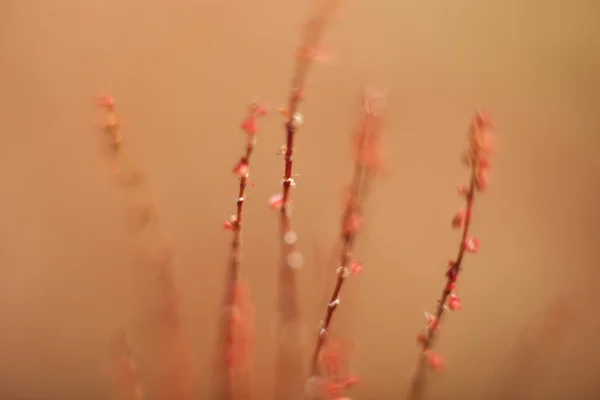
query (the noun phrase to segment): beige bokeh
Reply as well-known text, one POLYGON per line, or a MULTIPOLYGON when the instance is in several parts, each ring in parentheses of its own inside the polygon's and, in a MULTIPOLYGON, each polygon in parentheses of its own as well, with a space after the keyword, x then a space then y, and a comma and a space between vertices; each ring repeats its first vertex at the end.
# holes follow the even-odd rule
MULTIPOLYGON (((354 342, 353 369, 363 380, 352 396, 362 400, 401 398, 416 354, 415 335, 423 324, 423 309, 432 309, 443 284, 443 266, 455 252, 458 238, 448 225, 460 202, 455 187, 467 174, 458 161, 474 106, 492 110, 499 133, 490 191, 476 202, 473 232, 482 240, 481 254, 467 259, 459 288, 466 309, 446 319, 439 347, 449 365, 446 374, 431 381, 430 399, 484 399, 491 384, 511 386, 511 379, 497 375, 514 357, 512 344, 535 315, 562 288, 582 290, 576 307, 582 318, 561 350, 547 360, 541 381, 531 379, 531 399, 580 399, 600 396, 597 297, 598 270, 600 139, 600 3, 592 0, 482 0, 429 1, 375 0, 347 1, 340 19, 332 26, 325 41, 335 56, 333 64, 317 67, 311 72, 304 127, 297 135, 295 222, 306 261, 301 276, 307 347, 312 345, 325 296, 324 275, 337 237, 342 187, 350 176, 349 137, 362 84, 371 80, 390 90, 386 136, 387 174, 379 180, 368 203, 366 229, 355 251, 365 264, 364 275, 348 282, 333 329, 354 342)), ((239 127, 246 103, 258 94, 276 108, 285 101, 295 45, 308 8, 305 1, 63 0, 0 0, 0 266, 0 396, 3 400, 106 399, 111 395, 104 369, 110 336, 120 324, 131 324, 133 293, 120 197, 110 180, 97 136, 102 114, 94 105, 96 95, 113 93, 126 122, 123 132, 128 150, 148 176, 159 205, 161 218, 176 252, 175 268, 184 303, 185 321, 197 364, 198 398, 207 398, 229 236, 220 225, 234 209, 236 182, 230 171, 245 141, 239 127)), ((277 217, 267 209, 267 198, 279 189, 283 165, 276 153, 283 140, 282 123, 275 114, 264 120, 254 160, 247 212, 243 275, 251 285, 256 314, 256 398, 268 398, 272 386, 277 217)))

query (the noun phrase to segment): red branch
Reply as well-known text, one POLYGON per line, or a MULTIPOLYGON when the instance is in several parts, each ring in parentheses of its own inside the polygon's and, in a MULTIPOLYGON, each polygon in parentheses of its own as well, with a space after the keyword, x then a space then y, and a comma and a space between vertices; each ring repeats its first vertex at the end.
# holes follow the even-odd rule
POLYGON ((351 274, 360 272, 362 264, 356 261, 351 264, 353 249, 356 237, 360 229, 362 217, 362 207, 364 203, 366 191, 369 181, 379 165, 378 157, 378 147, 381 128, 381 97, 365 91, 362 101, 361 115, 357 126, 354 140, 355 148, 355 161, 354 172, 341 222, 341 237, 342 245, 339 263, 336 272, 337 278, 333 293, 329 301, 324 318, 321 323, 320 329, 312 357, 311 366, 311 376, 320 375, 319 361, 322 350, 326 342, 333 315, 340 303, 340 293, 345 281, 351 274))
POLYGON ((314 17, 309 20, 298 49, 287 107, 280 111, 286 119, 285 128, 286 140, 283 150, 285 166, 281 193, 270 205, 280 208, 280 221, 281 257, 279 272, 278 316, 279 328, 276 356, 275 398, 279 399, 295 397, 302 384, 302 362, 299 343, 290 342, 300 340, 300 334, 290 330, 297 330, 300 325, 300 318, 295 271, 302 263, 301 255, 295 249, 296 236, 292 229, 290 202, 290 189, 296 185, 293 176, 294 141, 297 130, 303 119, 298 110, 300 102, 304 99, 307 76, 313 61, 322 60, 326 57, 320 47, 325 28, 339 7, 340 0, 323 0, 314 17))
POLYGON ((223 331, 222 338, 224 342, 222 358, 225 365, 225 371, 219 397, 226 400, 230 400, 235 398, 236 389, 234 384, 236 371, 235 367, 239 361, 232 358, 239 353, 235 349, 243 338, 236 338, 235 332, 239 332, 235 315, 238 310, 240 293, 240 286, 239 279, 242 239, 243 205, 246 199, 246 189, 249 182, 250 162, 256 140, 255 135, 258 130, 258 118, 266 115, 266 108, 258 103, 252 103, 249 108, 249 114, 242 124, 242 128, 247 134, 247 141, 244 153, 232 171, 239 177, 239 184, 236 214, 232 215, 229 220, 224 223, 224 227, 233 232, 230 251, 228 274, 226 281, 225 297, 223 301, 224 320, 222 326, 223 331))
MULTIPOLYGON (((149 318, 155 331, 150 346, 151 351, 158 360, 152 360, 150 364, 159 366, 161 370, 152 380, 156 385, 157 397, 173 400, 187 400, 191 393, 191 363, 188 345, 181 326, 179 297, 172 272, 170 249, 161 232, 155 205, 151 199, 146 199, 141 202, 131 199, 129 206, 133 206, 134 226, 142 251, 139 261, 143 265, 139 271, 152 273, 152 286, 145 287, 143 292, 155 294, 144 298, 144 306, 149 308, 149 318), (150 254, 154 250, 159 254, 150 254)), ((126 194, 131 195, 144 190, 145 176, 129 162, 122 149, 122 137, 120 131, 121 121, 116 112, 113 98, 108 96, 101 99, 101 106, 109 113, 104 127, 109 150, 108 159, 117 183, 122 187, 135 190, 126 194)), ((148 277, 139 275, 140 281, 147 281, 148 277)))
POLYGON ((427 326, 418 336, 418 341, 422 349, 406 399, 415 400, 420 398, 424 384, 425 365, 437 371, 441 371, 444 367, 442 357, 435 353, 431 349, 437 336, 439 325, 446 309, 457 310, 462 309, 462 304, 454 292, 458 276, 460 272, 465 253, 477 253, 479 246, 479 240, 469 236, 473 205, 476 191, 483 191, 487 185, 487 176, 491 151, 491 144, 492 126, 487 116, 478 112, 473 120, 469 134, 469 148, 463 155, 462 160, 470 169, 470 176, 468 186, 460 185, 458 189, 459 194, 465 197, 465 208, 460 210, 454 217, 452 221, 452 227, 456 229, 462 228, 461 240, 456 258, 450 261, 446 274, 446 281, 434 315, 426 314, 427 320, 427 326))

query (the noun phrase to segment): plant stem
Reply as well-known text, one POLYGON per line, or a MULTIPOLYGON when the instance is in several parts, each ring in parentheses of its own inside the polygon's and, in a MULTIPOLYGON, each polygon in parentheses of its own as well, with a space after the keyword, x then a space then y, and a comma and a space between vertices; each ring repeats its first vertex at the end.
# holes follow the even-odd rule
POLYGON ((362 209, 369 181, 372 176, 374 167, 368 160, 373 160, 373 154, 367 153, 375 150, 375 144, 381 127, 380 120, 380 114, 374 113, 371 108, 374 104, 375 97, 371 97, 365 90, 363 102, 364 108, 360 119, 355 146, 356 155, 353 175, 346 205, 341 222, 341 249, 336 282, 325 313, 325 317, 322 321, 311 361, 311 376, 320 375, 319 361, 320 355, 326 343, 333 316, 340 303, 340 294, 344 283, 351 273, 350 266, 355 240, 359 230, 353 221, 362 217, 362 209))
POLYGON ((313 351, 311 362, 311 375, 319 375, 319 359, 321 351, 326 342, 327 337, 333 316, 340 302, 340 292, 347 277, 349 265, 356 236, 356 231, 346 231, 344 228, 349 222, 351 218, 357 214, 361 200, 359 196, 362 191, 361 188, 367 178, 366 167, 358 161, 355 163, 354 174, 351 186, 350 197, 342 219, 342 245, 336 282, 326 310, 325 316, 321 323, 320 329, 315 347, 313 351))
MULTIPOLYGON (((148 314, 142 318, 148 318, 156 332, 149 338, 148 349, 154 359, 148 365, 158 365, 163 368, 152 380, 159 397, 167 397, 171 400, 185 400, 189 398, 192 373, 187 341, 183 333, 181 321, 177 289, 173 277, 170 254, 163 254, 160 260, 147 259, 150 248, 156 244, 167 249, 155 208, 150 199, 144 198, 141 211, 136 209, 135 239, 140 243, 140 248, 145 254, 141 255, 144 264, 139 270, 141 274, 150 270, 152 274, 151 285, 143 288, 143 306, 148 308, 148 314), (167 355, 176 361, 170 363, 157 354, 167 355), (148 269, 149 265, 158 269, 148 269)), ((136 192, 146 192, 144 175, 135 168, 122 151, 122 139, 119 120, 112 97, 104 97, 101 105, 108 111, 107 121, 104 130, 110 151, 110 165, 118 184, 123 187, 137 190, 125 193, 129 196, 140 195, 136 192)), ((128 198, 130 207, 140 208, 139 200, 128 198)), ((139 281, 148 282, 147 276, 138 275, 139 281)))
POLYGON ((435 314, 435 320, 431 326, 427 330, 427 335, 422 345, 422 350, 419 355, 416 368, 405 400, 416 400, 421 398, 427 367, 425 356, 425 352, 431 348, 437 337, 436 335, 437 329, 446 309, 445 305, 449 295, 452 291, 451 286, 455 281, 460 271, 465 252, 465 242, 468 238, 475 192, 476 169, 472 167, 471 171, 468 189, 466 196, 466 211, 464 224, 462 229, 461 240, 455 262, 448 270, 447 275, 447 279, 440 298, 438 302, 435 314))
MULTIPOLYGON (((296 271, 290 266, 290 258, 295 251, 296 246, 294 241, 286 241, 286 234, 292 232, 290 201, 290 190, 294 184, 293 175, 293 163, 295 147, 295 136, 298 124, 297 119, 299 105, 303 98, 308 73, 313 61, 310 57, 297 57, 292 78, 286 113, 285 131, 284 172, 282 187, 282 205, 280 211, 280 249, 278 300, 277 314, 279 327, 277 336, 275 384, 274 399, 290 399, 297 395, 302 389, 303 381, 300 324, 301 326, 296 271)), ((324 8, 318 11, 315 17, 310 20, 306 29, 303 33, 300 50, 315 49, 320 45, 321 39, 331 11, 331 4, 337 3, 337 0, 323 0, 324 8)))
MULTIPOLYGON (((234 360, 230 359, 235 342, 234 331, 235 325, 232 315, 236 306, 236 289, 239 282, 239 278, 241 255, 243 217, 243 207, 246 197, 246 189, 249 179, 249 174, 242 174, 239 179, 239 185, 235 218, 232 222, 233 237, 231 243, 229 261, 229 267, 227 273, 225 293, 225 297, 223 301, 224 321, 222 325, 224 345, 223 351, 220 356, 225 366, 226 371, 223 377, 224 381, 219 398, 226 400, 231 400, 235 398, 235 394, 234 379, 235 371, 233 366, 234 360)), ((244 154, 240 160, 240 163, 250 167, 250 159, 254 149, 255 140, 253 135, 248 135, 248 138, 244 154)))

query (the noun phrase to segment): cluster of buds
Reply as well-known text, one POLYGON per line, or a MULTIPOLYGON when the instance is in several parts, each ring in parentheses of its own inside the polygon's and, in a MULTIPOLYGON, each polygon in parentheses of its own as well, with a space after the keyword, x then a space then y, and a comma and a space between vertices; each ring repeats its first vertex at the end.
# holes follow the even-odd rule
POLYGON ((99 99, 99 104, 101 108, 107 111, 107 116, 103 126, 103 131, 107 140, 109 149, 109 160, 111 171, 114 174, 118 184, 124 187, 140 187, 145 181, 145 174, 140 171, 136 168, 123 162, 123 158, 121 154, 123 139, 121 133, 121 127, 123 123, 122 117, 117 114, 114 97, 110 96, 104 96, 99 99))
POLYGON ((259 119, 268 113, 267 107, 261 103, 257 102, 253 102, 248 107, 248 115, 241 124, 242 129, 248 136, 245 152, 233 168, 233 172, 240 180, 240 186, 238 195, 236 202, 238 206, 238 210, 237 214, 231 215, 230 218, 223 223, 224 229, 232 231, 236 231, 241 223, 241 206, 246 199, 245 190, 249 181, 250 169, 250 160, 256 141, 256 137, 259 127, 259 119))
POLYGON ((417 337, 418 344, 422 347, 427 364, 435 371, 442 371, 444 363, 440 355, 435 353, 430 349, 432 339, 440 328, 439 322, 445 310, 455 311, 463 309, 462 302, 455 292, 457 284, 458 276, 465 253, 477 254, 480 246, 480 241, 476 238, 469 235, 469 229, 475 192, 483 192, 487 186, 488 181, 489 161, 492 151, 492 126, 488 116, 478 112, 473 119, 469 132, 469 146, 462 156, 463 163, 471 170, 469 185, 462 184, 458 186, 458 194, 465 199, 465 206, 459 209, 451 221, 452 229, 462 230, 461 241, 457 257, 449 261, 446 274, 446 283, 443 290, 441 300, 438 301, 437 312, 433 314, 425 313, 427 321, 426 327, 417 337))
POLYGON ((227 313, 223 322, 223 360, 225 365, 224 376, 224 393, 228 393, 227 398, 234 398, 233 393, 239 388, 236 378, 247 362, 249 355, 252 329, 251 320, 244 317, 250 313, 251 304, 249 302, 248 288, 239 282, 239 275, 241 256, 242 234, 243 205, 246 198, 246 189, 249 182, 250 168, 250 161, 256 141, 256 135, 259 129, 259 119, 267 114, 267 107, 258 102, 252 102, 248 108, 248 114, 241 124, 241 128, 247 135, 247 139, 244 153, 233 169, 234 174, 238 177, 239 181, 236 203, 236 213, 231 215, 223 224, 225 229, 233 232, 230 254, 227 288, 222 309, 227 313))
POLYGON ((469 134, 469 147, 468 151, 463 157, 467 166, 471 167, 475 178, 474 182, 476 190, 483 191, 486 189, 488 181, 489 163, 489 159, 492 154, 493 126, 488 115, 478 112, 473 120, 469 134))
MULTIPOLYGON (((103 96, 99 102, 101 108, 105 109, 108 113, 103 129, 106 134, 113 155, 117 155, 121 149, 122 139, 120 128, 123 122, 121 117, 118 116, 116 111, 114 98, 111 96, 103 96)), ((118 171, 118 167, 116 163, 112 165, 115 172, 118 171)))
POLYGON ((234 167, 233 171, 238 177, 247 179, 249 176, 249 158, 256 140, 255 136, 259 128, 259 118, 265 116, 268 111, 267 107, 262 104, 254 101, 249 107, 249 115, 244 120, 241 125, 242 130, 248 135, 248 141, 246 153, 238 162, 234 167))

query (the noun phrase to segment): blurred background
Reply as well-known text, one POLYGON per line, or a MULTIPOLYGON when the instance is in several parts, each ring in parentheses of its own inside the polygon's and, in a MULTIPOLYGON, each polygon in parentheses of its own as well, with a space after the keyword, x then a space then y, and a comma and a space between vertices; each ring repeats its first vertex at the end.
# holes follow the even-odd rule
MULTIPOLYGON (((301 108, 306 121, 297 136, 297 189, 293 192, 295 225, 306 262, 300 272, 306 363, 332 286, 342 193, 351 175, 350 137, 362 84, 372 81, 389 92, 385 135, 386 173, 379 178, 368 201, 365 230, 357 243, 356 254, 366 265, 361 276, 348 280, 333 326, 335 334, 352 342, 351 369, 363 381, 349 395, 363 400, 402 398, 418 351, 414 337, 424 325, 423 311, 433 311, 444 282, 444 268, 457 249, 458 235, 450 229, 450 219, 461 203, 455 189, 469 174, 458 161, 475 106, 491 110, 498 133, 489 191, 476 200, 472 233, 482 240, 480 254, 466 258, 458 290, 465 309, 446 318, 437 348, 445 357, 448 371, 430 381, 428 399, 599 399, 600 350, 595 341, 600 331, 598 286, 599 270, 600 116, 600 3, 593 0, 501 0, 346 1, 339 19, 332 24, 324 40, 334 57, 332 64, 315 66, 309 77, 307 102, 301 108), (558 323, 565 333, 558 344, 547 344, 532 327, 558 295, 576 317, 558 323), (518 386, 526 389, 503 395, 518 386)), ((237 182, 231 171, 243 148, 245 137, 239 127, 248 103, 258 95, 274 108, 282 106, 288 94, 295 49, 311 4, 298 0, 216 1, 155 0, 151 1, 0 0, 0 269, 0 396, 1 400, 106 399, 111 397, 111 381, 105 370, 111 336, 119 326, 134 324, 134 293, 121 192, 115 188, 103 156, 99 128, 104 116, 95 103, 98 96, 112 93, 125 120, 123 134, 129 155, 146 174, 157 202, 162 225, 173 245, 175 275, 183 302, 184 325, 193 350, 196 399, 210 398, 211 368, 214 362, 218 315, 230 237, 221 224, 234 210, 237 182)), ((284 161, 276 154, 284 139, 281 119, 274 113, 263 121, 251 172, 255 185, 248 194, 243 277, 251 286, 255 314, 255 398, 269 398, 272 390, 278 219, 267 207, 267 198, 279 190, 284 161)), ((133 347, 143 332, 131 337, 133 347)))

